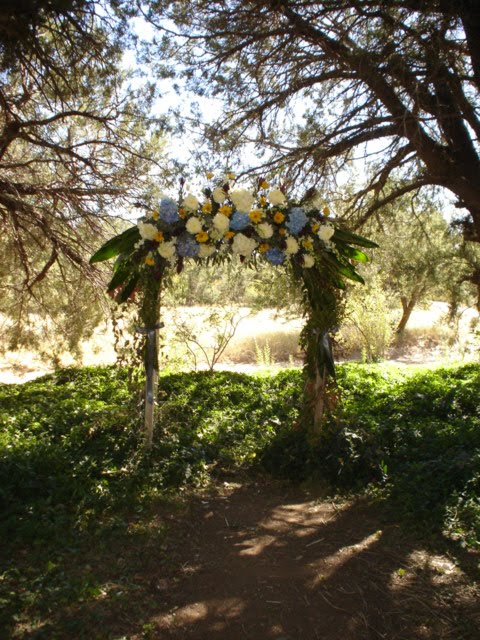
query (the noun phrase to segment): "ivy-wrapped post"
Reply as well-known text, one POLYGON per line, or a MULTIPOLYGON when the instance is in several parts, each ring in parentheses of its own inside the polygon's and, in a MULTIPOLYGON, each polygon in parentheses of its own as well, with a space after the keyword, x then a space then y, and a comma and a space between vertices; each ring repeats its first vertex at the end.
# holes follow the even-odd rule
POLYGON ((142 288, 143 298, 139 314, 143 326, 136 328, 140 333, 144 335, 143 354, 145 373, 145 387, 144 434, 146 448, 151 448, 153 441, 153 436, 155 405, 158 389, 158 374, 159 370, 158 347, 158 332, 163 325, 160 321, 161 293, 163 276, 163 269, 156 269, 152 277, 148 277, 144 274, 142 278, 142 288))
POLYGON ((338 290, 320 271, 316 266, 310 269, 298 271, 296 275, 301 279, 304 297, 305 309, 307 319, 301 334, 301 343, 305 353, 304 378, 304 419, 312 440, 318 439, 327 414, 333 410, 331 388, 335 383, 335 369, 331 338, 331 333, 339 325, 339 295, 338 290))

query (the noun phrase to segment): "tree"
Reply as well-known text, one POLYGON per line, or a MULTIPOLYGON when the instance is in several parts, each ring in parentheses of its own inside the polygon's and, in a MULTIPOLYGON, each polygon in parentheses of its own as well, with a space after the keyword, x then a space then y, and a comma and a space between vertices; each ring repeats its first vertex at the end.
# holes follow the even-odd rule
MULTIPOLYGON (((461 211, 464 237, 480 242, 480 164, 478 138, 480 131, 478 98, 480 87, 480 11, 475 0, 333 0, 321 3, 301 0, 193 0, 150 0, 149 19, 160 28, 172 34, 172 22, 184 45, 173 42, 178 58, 183 62, 188 83, 201 94, 225 97, 225 110, 221 120, 205 130, 220 149, 249 144, 271 153, 259 163, 258 172, 281 169, 287 180, 315 184, 332 176, 352 158, 364 157, 369 173, 368 184, 354 197, 351 211, 356 213, 356 225, 366 221, 377 209, 403 195, 433 185, 452 192, 461 211)), ((164 39, 160 54, 172 55, 164 39)))
POLYGON ((399 336, 403 334, 414 308, 423 302, 440 298, 448 298, 448 292, 453 284, 458 278, 458 264, 461 259, 458 249, 458 239, 431 200, 423 198, 412 199, 405 196, 394 204, 388 205, 388 216, 373 216, 367 225, 370 234, 381 247, 375 254, 372 265, 375 270, 379 270, 384 290, 392 294, 401 304, 402 314, 395 331, 399 336), (456 268, 452 274, 453 263, 456 268))
POLYGON ((458 242, 457 249, 453 260, 450 265, 450 278, 448 282, 450 313, 450 319, 453 320, 463 305, 475 305, 480 314, 480 248, 478 244, 464 240, 458 242))
POLYGON ((1 282, 2 302, 0 310, 19 321, 32 309, 32 299, 43 309, 48 303, 48 288, 38 288, 47 275, 55 270, 55 288, 70 287, 75 280, 69 273, 71 265, 94 283, 99 273, 88 265, 88 259, 107 225, 126 212, 149 182, 161 152, 159 121, 148 120, 149 110, 156 93, 150 85, 134 89, 122 61, 123 51, 131 43, 126 21, 128 14, 118 9, 119 3, 101 5, 91 0, 21 0, 14 11, 8 4, 0 10, 0 223, 2 230, 2 253, 9 264, 12 277, 3 276, 1 282))

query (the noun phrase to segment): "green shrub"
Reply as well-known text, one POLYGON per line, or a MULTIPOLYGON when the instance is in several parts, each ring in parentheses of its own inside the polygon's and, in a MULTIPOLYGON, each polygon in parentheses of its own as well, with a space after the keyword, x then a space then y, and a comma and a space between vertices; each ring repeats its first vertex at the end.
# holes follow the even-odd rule
POLYGON ((212 474, 257 467, 296 482, 317 477, 334 491, 365 490, 387 501, 401 518, 411 518, 435 531, 445 531, 474 545, 479 537, 480 508, 477 496, 480 483, 480 366, 474 365, 409 374, 385 366, 349 364, 338 367, 341 410, 325 427, 321 439, 313 447, 298 422, 303 380, 299 371, 286 371, 273 376, 258 376, 221 372, 182 373, 162 376, 154 446, 148 455, 141 449, 141 411, 137 394, 132 394, 126 371, 109 368, 65 370, 23 385, 0 385, 0 487, 1 529, 6 539, 37 540, 96 527, 103 521, 117 522, 123 510, 141 506, 152 497, 187 485, 194 486, 207 482, 212 474))

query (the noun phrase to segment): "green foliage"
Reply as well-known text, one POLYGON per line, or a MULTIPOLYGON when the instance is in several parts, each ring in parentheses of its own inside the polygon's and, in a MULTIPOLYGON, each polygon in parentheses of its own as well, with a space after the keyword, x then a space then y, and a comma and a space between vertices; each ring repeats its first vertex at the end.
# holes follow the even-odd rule
MULTIPOLYGON (((105 316, 108 306, 104 298, 95 286, 95 281, 86 277, 68 262, 63 260, 51 266, 47 277, 41 279, 35 284, 33 296, 20 291, 17 286, 22 279, 22 268, 9 241, 5 239, 0 245, 0 312, 3 322, 0 344, 0 351, 23 348, 37 352, 41 358, 58 366, 64 353, 68 352, 76 358, 80 356, 80 341, 89 337, 105 316)), ((32 246, 29 252, 30 268, 41 270, 46 256, 44 250, 37 246, 32 246)), ((84 234, 89 233, 84 229, 84 234)))
POLYGON ((360 347, 362 360, 366 362, 379 362, 387 356, 388 349, 393 339, 394 331, 393 317, 391 309, 391 297, 383 287, 379 274, 371 273, 368 278, 366 286, 360 290, 357 286, 349 289, 345 304, 345 312, 338 339, 341 349, 345 349, 348 354, 354 351, 356 347, 360 347))
POLYGON ((228 373, 205 372, 162 376, 156 440, 150 454, 141 452, 137 402, 129 390, 127 372, 107 368, 66 370, 24 385, 0 387, 1 454, 0 481, 3 533, 27 540, 48 538, 60 531, 86 529, 98 519, 171 488, 205 482, 211 473, 261 463, 270 471, 298 481, 317 475, 342 490, 367 488, 395 504, 400 513, 448 530, 474 543, 480 510, 474 495, 479 486, 480 412, 478 405, 480 370, 477 364, 410 375, 376 366, 342 365, 338 377, 342 400, 342 414, 328 423, 316 448, 307 446, 307 434, 297 423, 302 392, 301 374, 297 370, 259 377, 228 373))
POLYGON ((362 272, 368 282, 375 277, 391 303, 395 299, 397 309, 402 308, 402 316, 397 327, 397 333, 402 334, 414 308, 430 300, 444 300, 450 298, 452 287, 458 288, 459 273, 466 268, 459 249, 459 236, 451 231, 433 198, 405 196, 386 209, 386 218, 372 218, 364 228, 379 242, 380 250, 372 252, 371 264, 363 267, 362 272))
MULTIPOLYGON (((110 239, 99 249, 94 254, 90 259, 91 264, 111 259, 113 257, 118 256, 124 252, 131 252, 134 245, 141 238, 137 227, 134 226, 127 229, 121 233, 110 239)), ((119 269, 122 263, 118 263, 115 265, 114 272, 116 273, 119 269)))
POLYGON ((165 395, 160 404, 156 441, 150 455, 142 455, 140 448, 141 438, 136 399, 130 399, 127 372, 106 368, 80 370, 66 370, 22 386, 2 386, 0 391, 2 433, 0 442, 2 450, 0 486, 4 531, 31 539, 53 535, 57 528, 87 526, 88 520, 144 495, 187 484, 203 482, 210 466, 241 465, 252 460, 273 436, 278 421, 295 421, 299 398, 298 377, 295 373, 263 378, 227 373, 208 373, 180 374, 162 377, 160 388, 165 395))

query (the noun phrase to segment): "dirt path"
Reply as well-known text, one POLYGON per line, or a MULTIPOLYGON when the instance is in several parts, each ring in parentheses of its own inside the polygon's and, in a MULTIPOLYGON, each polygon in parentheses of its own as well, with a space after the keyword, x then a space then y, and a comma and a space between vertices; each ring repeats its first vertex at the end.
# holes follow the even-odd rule
POLYGON ((386 525, 371 507, 357 503, 339 505, 328 501, 318 501, 303 492, 261 482, 247 486, 231 484, 211 495, 193 499, 184 515, 171 517, 166 549, 168 561, 160 571, 153 557, 148 570, 150 587, 158 594, 155 610, 149 613, 148 635, 135 635, 128 638, 256 640, 352 640, 375 639, 400 640, 430 639, 475 640, 480 624, 480 610, 469 570, 446 556, 426 552, 414 538, 403 534, 396 525, 386 525))

